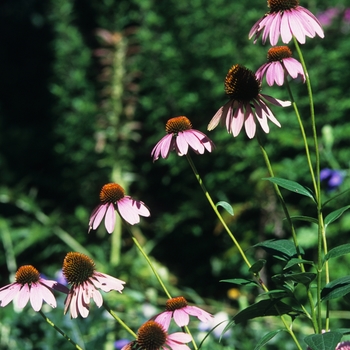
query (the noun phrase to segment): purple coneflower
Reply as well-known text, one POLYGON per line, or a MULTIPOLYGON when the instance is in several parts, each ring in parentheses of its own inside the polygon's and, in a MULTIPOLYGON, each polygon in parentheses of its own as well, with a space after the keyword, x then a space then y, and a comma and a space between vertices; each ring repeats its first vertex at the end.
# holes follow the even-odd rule
POLYGON ((269 35, 271 46, 276 46, 280 35, 283 43, 287 44, 291 41, 293 36, 297 39, 299 43, 304 44, 306 36, 313 38, 316 34, 322 38, 325 37, 319 21, 309 10, 299 5, 299 0, 269 0, 267 1, 269 9, 271 10, 255 23, 249 33, 249 40, 254 36, 254 44, 262 33, 262 41, 264 45, 269 35))
POLYGON ((214 148, 214 144, 205 134, 192 128, 192 124, 188 118, 184 116, 170 118, 166 124, 166 129, 167 135, 160 140, 152 150, 151 155, 153 157, 153 161, 156 161, 160 156, 164 159, 168 157, 170 151, 175 150, 179 156, 188 154, 188 148, 190 147, 198 154, 202 154, 206 151, 211 152, 214 148))
POLYGON ((164 350, 168 350, 169 348, 173 350, 191 350, 185 343, 191 342, 192 337, 188 334, 181 332, 177 332, 172 334, 168 334, 162 325, 152 320, 151 320, 144 323, 139 329, 137 335, 137 339, 131 342, 122 348, 122 350, 156 350, 160 349, 164 350))
POLYGON ((257 70, 256 75, 257 79, 261 81, 263 80, 264 75, 266 75, 266 80, 269 86, 271 86, 275 83, 280 86, 283 85, 284 81, 285 73, 289 74, 294 80, 300 75, 304 83, 305 81, 305 77, 303 69, 301 63, 292 57, 292 53, 290 49, 286 46, 279 46, 270 48, 267 56, 268 62, 263 65, 257 70))
POLYGON ((170 322, 173 317, 175 322, 179 327, 187 326, 189 323, 189 315, 197 317, 200 321, 205 322, 209 321, 213 318, 211 314, 195 306, 189 306, 185 298, 183 297, 174 297, 176 298, 169 299, 166 303, 166 310, 155 317, 155 321, 162 325, 166 330, 169 328, 170 322))
POLYGON ((68 288, 52 280, 47 280, 41 277, 37 269, 30 265, 26 265, 20 267, 17 271, 15 277, 16 282, 10 284, 1 288, 0 289, 0 306, 4 307, 12 301, 20 308, 24 308, 30 299, 31 306, 36 312, 40 310, 44 301, 52 307, 55 308, 57 305, 56 300, 50 289, 58 290, 64 293, 68 294, 68 288))
POLYGON ((281 126, 266 103, 267 101, 275 105, 284 107, 292 105, 290 101, 282 101, 267 95, 260 93, 261 87, 261 83, 256 77, 254 73, 242 65, 236 64, 229 71, 226 76, 225 83, 225 92, 231 98, 228 102, 218 110, 208 125, 208 130, 212 130, 217 126, 220 121, 225 122, 227 131, 235 137, 239 134, 244 123, 246 133, 249 138, 253 138, 256 131, 256 119, 265 133, 269 133, 268 119, 278 126, 281 126))
POLYGON ((108 275, 95 270, 95 264, 93 260, 84 254, 75 252, 71 252, 66 255, 63 264, 63 273, 68 283, 72 285, 65 301, 64 315, 70 309, 71 318, 77 318, 79 314, 84 318, 88 317, 90 300, 92 297, 98 307, 102 307, 103 301, 102 296, 98 289, 100 289, 105 292, 110 292, 111 290, 115 290, 121 293, 124 287, 123 285, 125 282, 108 275))
POLYGON ((350 341, 346 341, 339 343, 336 348, 336 350, 350 350, 350 341))
POLYGON ((146 205, 142 201, 138 201, 129 196, 126 196, 123 188, 118 184, 111 183, 104 185, 100 193, 100 197, 101 203, 95 208, 90 217, 89 224, 89 231, 98 227, 105 216, 105 226, 108 233, 112 233, 114 230, 116 218, 115 210, 117 210, 121 217, 127 222, 132 225, 136 224, 140 222, 140 216, 146 217, 150 216, 150 212, 146 205))

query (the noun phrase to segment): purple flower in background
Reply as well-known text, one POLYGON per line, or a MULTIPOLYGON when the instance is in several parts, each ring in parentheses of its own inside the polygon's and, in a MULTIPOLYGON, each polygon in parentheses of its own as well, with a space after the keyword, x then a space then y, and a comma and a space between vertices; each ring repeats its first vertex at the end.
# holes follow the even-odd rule
POLYGON ((334 190, 341 185, 344 179, 344 177, 341 171, 328 168, 325 168, 321 170, 320 175, 320 180, 324 183, 325 183, 327 190, 331 191, 334 190))
POLYGON ((346 341, 339 343, 336 348, 336 350, 350 350, 350 341, 346 341))
POLYGON ((350 8, 347 8, 344 13, 343 20, 348 23, 350 23, 350 8))
POLYGON ((338 15, 340 11, 339 8, 333 7, 334 8, 329 8, 323 12, 319 13, 317 16, 318 19, 322 26, 327 26, 331 25, 334 18, 338 15))
POLYGON ((130 340, 126 339, 121 339, 116 341, 115 340, 114 345, 115 349, 120 350, 125 346, 130 343, 130 340))

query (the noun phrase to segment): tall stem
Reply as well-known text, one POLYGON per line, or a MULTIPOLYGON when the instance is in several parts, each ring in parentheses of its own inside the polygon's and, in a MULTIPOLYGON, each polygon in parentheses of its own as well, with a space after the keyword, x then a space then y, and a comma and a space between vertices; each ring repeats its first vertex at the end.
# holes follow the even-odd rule
POLYGON ((55 325, 40 309, 38 313, 42 316, 44 320, 58 332, 69 342, 77 349, 79 350, 83 350, 84 349, 77 344, 63 331, 56 325, 55 325))
MULTIPOLYGON (((316 161, 316 186, 315 193, 317 205, 318 227, 318 245, 317 252, 318 256, 317 269, 317 297, 318 317, 319 333, 322 328, 321 303, 322 272, 323 267, 322 254, 327 254, 327 247, 325 231, 325 227, 323 219, 322 210, 321 188, 320 181, 320 155, 319 151, 315 115, 313 97, 311 83, 303 55, 297 40, 293 37, 294 44, 298 53, 305 75, 310 107, 310 113, 312 128, 316 161)), ((326 283, 328 283, 330 279, 328 262, 326 262, 325 267, 326 283)), ((329 327, 329 305, 327 302, 326 323, 326 331, 329 327)))

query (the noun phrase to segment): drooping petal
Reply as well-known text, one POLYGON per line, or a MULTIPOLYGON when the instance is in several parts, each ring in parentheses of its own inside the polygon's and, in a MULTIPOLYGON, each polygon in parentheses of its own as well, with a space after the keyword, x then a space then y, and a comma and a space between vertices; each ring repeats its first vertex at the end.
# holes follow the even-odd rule
POLYGON ((176 147, 178 155, 183 156, 181 155, 186 155, 188 151, 188 144, 185 137, 184 136, 184 132, 179 132, 177 137, 176 138, 176 147))
POLYGON ((250 139, 254 137, 256 130, 256 126, 254 118, 254 115, 249 104, 246 105, 245 120, 244 124, 245 126, 245 130, 247 134, 247 135, 250 139))
POLYGON ((183 135, 189 145, 196 153, 203 154, 205 150, 205 148, 201 141, 192 131, 194 129, 190 129, 190 130, 185 131, 184 130, 183 135))
POLYGON ((173 350, 186 350, 191 349, 186 345, 183 344, 190 342, 192 338, 189 334, 184 333, 180 332, 176 332, 176 333, 169 334, 167 337, 166 344, 173 350))
POLYGON ((112 290, 115 290, 121 293, 121 292, 124 288, 124 286, 125 282, 109 275, 98 272, 94 272, 93 278, 91 278, 91 282, 98 288, 102 289, 104 292, 108 292, 112 290), (100 284, 98 287, 96 282, 100 284))
POLYGON ((39 282, 44 285, 50 288, 64 293, 67 294, 69 293, 69 289, 65 286, 61 284, 56 281, 52 280, 48 280, 41 278, 39 278, 39 282))
POLYGON ((137 211, 135 209, 132 204, 133 200, 132 201, 131 197, 125 196, 124 198, 120 199, 117 203, 117 205, 118 211, 122 218, 130 224, 132 225, 136 224, 140 222, 140 218, 137 211))
POLYGON ((52 292, 47 288, 45 286, 41 285, 40 288, 42 297, 44 301, 52 307, 55 308, 57 305, 56 299, 52 292))
POLYGON ((95 289, 93 292, 93 299, 95 303, 99 308, 101 307, 103 303, 103 299, 101 293, 97 290, 95 289))
POLYGON ((113 203, 108 203, 107 206, 106 214, 105 215, 105 227, 108 233, 110 234, 114 231, 116 219, 116 217, 114 205, 113 203))
POLYGON ((140 216, 149 217, 150 215, 150 211, 148 207, 141 201, 139 201, 135 200, 130 197, 132 200, 132 205, 133 207, 137 212, 140 216))
MULTIPOLYGON (((34 311, 38 312, 41 308, 42 306, 43 298, 40 287, 39 288, 40 284, 36 283, 32 283, 31 285, 30 292, 30 302, 34 310, 34 311)), ((44 288, 46 287, 41 287, 44 288)))
POLYGON ((280 31, 282 15, 278 12, 276 13, 275 13, 271 16, 270 29, 270 42, 272 46, 275 46, 277 43, 280 35, 280 31))
POLYGON ((244 121, 245 116, 244 111, 244 107, 243 103, 240 103, 234 114, 230 128, 228 128, 228 132, 233 134, 234 137, 236 137, 240 132, 242 128, 244 121))
POLYGON ((19 308, 24 308, 29 300, 30 296, 30 286, 29 288, 28 284, 24 284, 20 291, 19 291, 18 295, 17 304, 19 308))
POLYGON ((214 129, 219 123, 221 119, 223 111, 223 107, 220 107, 220 108, 216 113, 209 123, 207 129, 210 131, 214 129))
POLYGON ((207 150, 207 151, 211 152, 215 147, 213 142, 203 133, 197 130, 193 129, 191 129, 191 132, 197 137, 207 150))
POLYGON ((305 35, 306 34, 304 29, 301 23, 298 19, 298 17, 294 11, 286 11, 285 16, 287 22, 290 29, 291 33, 295 36, 299 43, 304 44, 305 44, 306 40, 305 35))
POLYGON ((89 225, 89 227, 91 227, 95 230, 100 224, 106 212, 108 205, 109 204, 100 204, 94 211, 90 218, 89 225))
POLYGON ((80 286, 77 291, 77 308, 80 315, 84 318, 85 318, 88 316, 89 312, 88 304, 84 302, 84 297, 83 292, 84 294, 84 289, 80 286))
POLYGON ((277 106, 279 106, 286 107, 291 105, 291 102, 289 101, 284 101, 271 97, 271 96, 260 93, 260 97, 261 96, 268 101, 273 104, 277 106))
POLYGON ((169 329, 170 324, 173 312, 169 311, 165 311, 156 316, 155 321, 156 322, 162 325, 166 331, 169 329))
POLYGON ((198 307, 194 306, 187 306, 186 305, 185 310, 189 315, 197 317, 200 321, 205 322, 211 321, 213 320, 213 316, 209 313, 204 310, 203 310, 198 307))
POLYGON ((182 309, 178 309, 174 311, 173 316, 175 323, 180 327, 187 326, 189 323, 189 315, 182 309))
POLYGON ((11 301, 15 299, 19 292, 22 286, 21 284, 17 283, 13 283, 9 285, 1 288, 0 291, 0 296, 1 306, 4 307, 10 303, 11 301))

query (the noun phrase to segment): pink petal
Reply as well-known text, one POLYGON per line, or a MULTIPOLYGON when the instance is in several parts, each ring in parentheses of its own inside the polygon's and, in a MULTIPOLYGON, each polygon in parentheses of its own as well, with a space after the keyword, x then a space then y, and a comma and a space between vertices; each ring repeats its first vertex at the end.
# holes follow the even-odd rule
POLYGON ((166 331, 170 328, 169 327, 171 320, 172 316, 172 312, 170 311, 166 311, 161 313, 157 316, 156 315, 155 322, 156 322, 162 325, 166 331))
MULTIPOLYGON (((42 305, 43 299, 40 288, 40 284, 34 283, 31 285, 30 292, 30 301, 34 311, 38 312, 41 309, 42 305)), ((44 286, 43 288, 45 288, 44 286)))
POLYGON ((84 302, 83 297, 84 299, 83 292, 84 294, 84 289, 82 288, 78 288, 77 293, 78 293, 77 298, 77 307, 78 311, 83 318, 85 318, 88 316, 89 312, 88 304, 84 302))
POLYGON ((192 128, 192 133, 197 137, 207 150, 207 151, 211 152, 215 147, 213 142, 203 133, 197 130, 193 129, 192 128))
POLYGON ((163 159, 167 158, 170 152, 170 151, 174 149, 174 137, 172 134, 168 134, 163 138, 163 142, 161 145, 161 155, 163 159))
POLYGON ((93 276, 94 277, 90 279, 93 284, 98 288, 99 288, 105 292, 108 292, 112 290, 117 290, 115 291, 121 292, 124 288, 124 286, 125 282, 123 281, 108 275, 99 272, 95 272, 93 276))
POLYGON ((118 211, 122 218, 130 224, 133 225, 140 222, 140 218, 136 209, 132 206, 133 199, 132 201, 131 197, 125 196, 125 197, 118 201, 117 204, 118 211))
POLYGON ((189 334, 181 332, 175 332, 177 333, 168 334, 166 344, 168 344, 171 348, 173 350, 181 349, 185 349, 189 348, 187 346, 184 348, 182 344, 190 342, 192 339, 192 338, 189 334))
POLYGON ((184 136, 184 132, 179 132, 177 137, 176 138, 176 146, 178 155, 186 155, 188 152, 188 144, 185 137, 184 136))
POLYGON ((44 301, 52 307, 55 308, 57 305, 55 297, 51 291, 47 288, 43 286, 40 286, 41 294, 44 301))
POLYGON ((150 212, 148 208, 142 201, 138 201, 133 199, 130 197, 132 200, 132 205, 133 207, 137 212, 140 216, 148 217, 150 216, 150 212))
POLYGON ((281 36, 282 42, 286 44, 290 42, 292 39, 292 28, 291 30, 288 14, 291 11, 285 11, 282 17, 281 22, 280 30, 281 32, 281 36))
POLYGON ((216 113, 209 123, 207 129, 210 131, 214 129, 219 123, 222 115, 223 109, 223 107, 220 107, 220 108, 216 113))
POLYGON ((0 289, 0 296, 1 306, 4 307, 10 303, 16 297, 22 286, 19 284, 15 282, 0 289))
MULTIPOLYGON (((289 28, 290 26, 291 33, 295 36, 299 43, 304 44, 306 40, 305 35, 305 31, 301 23, 298 19, 298 16, 292 11, 285 11, 286 19, 287 17, 289 28)), ((285 40, 284 43, 288 43, 285 40)))
POLYGON ((232 119, 232 124, 231 122, 230 131, 229 129, 227 130, 231 133, 232 131, 233 136, 236 137, 240 132, 242 128, 245 116, 244 115, 244 107, 243 103, 241 103, 236 110, 232 119))
POLYGON ((256 123, 255 125, 254 115, 251 108, 249 104, 247 104, 246 107, 245 118, 245 122, 244 124, 247 135, 250 139, 254 137, 256 129, 256 123))
POLYGON ((110 234, 114 231, 116 218, 115 210, 114 205, 113 203, 109 203, 107 207, 107 209, 105 217, 105 227, 108 233, 110 234))
POLYGON ((108 205, 109 204, 100 204, 93 213, 90 219, 89 226, 93 228, 95 230, 100 224, 106 212, 108 205))
POLYGON ((211 321, 213 320, 213 316, 209 313, 195 306, 186 306, 185 311, 190 315, 197 317, 200 321, 205 322, 211 321))
POLYGON ((73 291, 70 291, 65 300, 64 305, 65 305, 64 310, 64 315, 66 314, 68 310, 72 300, 73 294, 74 294, 73 291))
POLYGON ((72 295, 70 304, 70 308, 71 318, 77 318, 78 316, 78 305, 79 287, 75 287, 73 292, 72 295))
POLYGON ((39 278, 39 282, 43 285, 44 285, 50 288, 64 293, 67 294, 69 293, 69 289, 65 286, 61 284, 56 281, 52 280, 48 280, 41 278, 39 278))
POLYGON ((204 145, 203 145, 198 137, 193 133, 193 129, 191 129, 183 132, 183 136, 186 140, 186 141, 192 149, 196 151, 197 153, 202 154, 204 153, 205 149, 204 145))
POLYGON ((187 326, 189 323, 189 316, 185 311, 181 309, 178 309, 174 311, 173 316, 175 323, 180 327, 187 326))
POLYGON ((30 289, 28 285, 29 284, 24 284, 22 288, 19 292, 18 295, 18 299, 17 304, 19 308, 24 308, 29 300, 30 296, 30 289))
POLYGON ((260 93, 260 97, 261 96, 268 101, 273 104, 277 106, 279 106, 286 107, 291 105, 291 102, 289 101, 284 101, 271 97, 271 96, 260 93))
POLYGON ((270 108, 266 105, 264 101, 257 99, 256 99, 254 104, 256 107, 257 112, 258 114, 263 113, 265 113, 266 117, 270 119, 274 124, 280 127, 281 127, 281 125, 277 119, 275 118, 273 113, 270 108), (259 108, 260 106, 261 111, 260 113, 259 108))
POLYGON ((272 46, 275 46, 277 44, 280 34, 281 21, 283 16, 278 12, 274 14, 273 14, 270 26, 270 42, 272 46))
POLYGON ((317 18, 307 9, 301 6, 297 6, 299 7, 297 8, 299 11, 304 13, 309 16, 309 20, 308 21, 315 31, 319 37, 324 38, 324 33, 321 24, 317 18))
POLYGON ((103 299, 101 293, 97 290, 95 289, 93 293, 93 299, 95 303, 99 308, 101 307, 103 303, 103 299))

